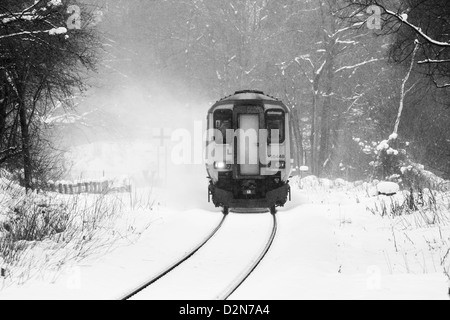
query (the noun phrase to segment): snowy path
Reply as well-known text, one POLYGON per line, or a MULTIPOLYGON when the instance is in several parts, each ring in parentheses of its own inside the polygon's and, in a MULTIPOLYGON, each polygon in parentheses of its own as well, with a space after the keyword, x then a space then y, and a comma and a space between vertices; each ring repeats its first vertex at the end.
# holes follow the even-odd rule
POLYGON ((138 300, 157 299, 164 300, 173 299, 178 300, 191 299, 195 300, 216 299, 227 288, 235 282, 238 278, 258 256, 263 249, 272 230, 272 218, 269 213, 248 215, 238 214, 230 214, 223 227, 213 239, 193 257, 156 283, 132 298, 138 300))

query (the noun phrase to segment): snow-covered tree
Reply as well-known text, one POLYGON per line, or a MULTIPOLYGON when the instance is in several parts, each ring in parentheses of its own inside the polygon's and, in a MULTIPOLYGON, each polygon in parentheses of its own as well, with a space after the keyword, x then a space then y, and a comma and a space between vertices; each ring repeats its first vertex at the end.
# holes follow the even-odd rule
POLYGON ((439 88, 446 88, 450 87, 450 37, 449 33, 450 25, 450 8, 446 0, 347 0, 350 11, 348 15, 350 19, 359 19, 358 15, 364 10, 371 6, 375 6, 379 8, 383 19, 381 34, 395 34, 396 40, 391 49, 391 57, 398 62, 402 62, 410 56, 414 50, 416 40, 420 43, 420 48, 418 55, 417 64, 422 67, 422 72, 428 75, 435 85, 439 88))
MULTIPOLYGON (((249 0, 243 1, 226 1, 212 0, 147 2, 144 6, 141 0, 107 1, 110 14, 114 11, 114 19, 109 20, 111 39, 110 45, 114 50, 114 57, 108 61, 108 69, 116 71, 118 83, 128 83, 134 79, 144 83, 150 78, 158 78, 157 87, 167 87, 178 96, 200 96, 209 102, 243 88, 259 89, 275 95, 293 108, 292 133, 296 162, 302 166, 305 162, 317 174, 360 178, 371 174, 368 164, 373 160, 352 139, 359 138, 371 143, 379 143, 392 134, 400 103, 401 86, 411 59, 405 59, 406 71, 403 64, 393 64, 388 60, 390 49, 397 39, 394 33, 383 36, 383 30, 369 29, 366 23, 372 13, 366 13, 367 7, 352 7, 353 19, 342 19, 345 12, 346 1, 249 0)), ((399 134, 412 143, 410 148, 424 158, 424 142, 429 133, 420 134, 414 130, 406 130, 410 121, 419 122, 413 115, 421 109, 422 119, 428 118, 428 126, 437 132, 444 120, 443 113, 437 113, 437 103, 429 101, 433 96, 420 93, 425 84, 416 64, 405 87, 406 92, 399 130, 399 134), (438 114, 440 119, 430 124, 438 114), (435 110, 428 113, 425 107, 435 110)), ((416 61, 421 56, 418 51, 416 61)))
POLYGON ((0 130, 1 134, 0 148, 10 154, 4 160, 12 157, 17 160, 9 163, 22 165, 24 175, 24 185, 28 188, 32 188, 33 172, 35 168, 33 147, 39 140, 40 124, 37 116, 46 114, 57 101, 71 95, 84 87, 84 81, 87 76, 86 71, 95 69, 96 51, 99 46, 94 27, 89 27, 93 16, 81 2, 75 1, 70 3, 57 0, 15 1, 5 0, 0 5, 0 130), (18 150, 22 156, 21 160, 17 159, 18 150))

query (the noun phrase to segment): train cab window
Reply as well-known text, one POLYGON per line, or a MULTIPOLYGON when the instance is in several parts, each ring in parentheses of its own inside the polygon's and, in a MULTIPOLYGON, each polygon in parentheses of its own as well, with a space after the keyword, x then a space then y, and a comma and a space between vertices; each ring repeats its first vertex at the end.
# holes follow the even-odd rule
POLYGON ((214 112, 214 129, 219 130, 221 133, 222 137, 215 137, 216 141, 216 143, 221 144, 221 143, 226 144, 230 144, 231 142, 227 136, 227 130, 233 130, 233 111, 229 109, 224 109, 226 110, 218 110, 214 112))
POLYGON ((283 143, 285 140, 285 113, 281 110, 268 110, 266 113, 266 127, 268 131, 268 144, 279 143, 283 143), (280 136, 272 136, 273 130, 278 130, 280 136))

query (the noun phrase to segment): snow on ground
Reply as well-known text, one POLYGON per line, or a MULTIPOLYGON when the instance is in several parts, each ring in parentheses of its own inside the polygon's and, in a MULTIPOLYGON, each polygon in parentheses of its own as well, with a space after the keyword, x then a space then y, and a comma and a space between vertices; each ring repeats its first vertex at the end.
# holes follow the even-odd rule
MULTIPOLYGON (((231 298, 236 299, 448 299, 448 291, 447 280, 442 271, 439 255, 428 250, 426 244, 413 251, 403 250, 395 251, 392 227, 393 222, 368 213, 364 204, 357 204, 356 197, 339 193, 319 194, 302 191, 295 193, 294 197, 302 199, 300 206, 289 207, 279 212, 278 216, 280 223, 279 233, 269 256, 250 278, 231 298)), ((447 228, 448 241, 450 232, 447 228)))
POLYGON ((215 299, 224 292, 251 263, 263 249, 272 228, 272 217, 268 214, 257 214, 245 215, 230 213, 222 228, 211 241, 206 244, 198 253, 175 270, 147 289, 133 298, 139 300, 166 300, 170 299, 181 300, 196 300, 215 299))
POLYGON ((397 183, 391 182, 380 182, 377 186, 377 190, 380 194, 387 195, 393 195, 399 192, 400 191, 400 187, 397 183))
POLYGON ((63 273, 53 282, 38 280, 32 280, 21 286, 11 286, 0 291, 0 300, 15 299, 119 299, 164 267, 174 261, 180 256, 197 244, 198 238, 205 236, 221 217, 217 214, 200 210, 183 212, 158 209, 152 216, 151 225, 137 243, 124 243, 112 252, 100 258, 92 259, 88 258, 78 265, 73 265, 65 269, 63 273), (196 220, 196 228, 186 228, 196 220))
MULTIPOLYGON (((302 189, 293 181, 293 201, 278 212, 279 230, 274 245, 265 259, 255 272, 231 298, 234 299, 448 299, 448 280, 443 273, 441 260, 450 246, 449 220, 444 219, 447 212, 441 216, 442 223, 423 225, 416 223, 420 217, 383 217, 369 210, 376 203, 394 201, 389 197, 369 197, 368 184, 359 184, 359 188, 342 180, 337 181, 306 179, 302 189)), ((62 269, 62 274, 53 281, 35 279, 23 285, 13 285, 0 290, 0 299, 117 299, 147 280, 190 250, 212 231, 222 217, 220 211, 207 202, 207 182, 202 168, 189 169, 180 167, 178 174, 184 173, 183 177, 168 184, 164 194, 160 196, 160 205, 153 210, 128 213, 138 222, 144 220, 151 223, 138 240, 131 242, 124 241, 117 248, 101 257, 84 259, 82 263, 62 269)), ((268 232, 267 219, 261 219, 261 215, 232 215, 228 218, 237 218, 224 225, 224 230, 214 241, 214 254, 207 248, 185 266, 197 272, 196 280, 189 279, 161 281, 150 299, 169 299, 182 298, 213 299, 224 290, 221 270, 229 269, 238 271, 242 266, 229 256, 234 252, 231 248, 240 242, 255 241, 249 252, 263 245, 264 232, 268 232), (203 275, 201 267, 214 265, 218 271, 203 275), (209 283, 214 284, 213 290, 206 290, 209 283), (254 239, 246 234, 259 234, 254 239)), ((177 276, 182 279, 186 271, 177 276)))

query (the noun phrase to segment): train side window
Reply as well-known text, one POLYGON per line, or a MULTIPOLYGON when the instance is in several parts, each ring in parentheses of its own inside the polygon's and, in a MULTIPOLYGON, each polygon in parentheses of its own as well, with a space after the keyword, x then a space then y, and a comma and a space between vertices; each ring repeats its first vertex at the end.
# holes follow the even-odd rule
POLYGON ((281 110, 268 110, 266 113, 266 127, 268 131, 268 144, 279 143, 284 143, 285 139, 285 113, 281 110), (279 134, 279 137, 272 136, 272 130, 278 130, 279 134))
POLYGON ((222 135, 221 139, 220 137, 215 137, 218 144, 229 144, 232 142, 227 140, 229 140, 227 136, 227 130, 233 130, 233 111, 229 109, 221 109, 223 110, 218 110, 214 112, 214 129, 219 130, 222 135), (219 141, 222 140, 224 141, 219 141))

